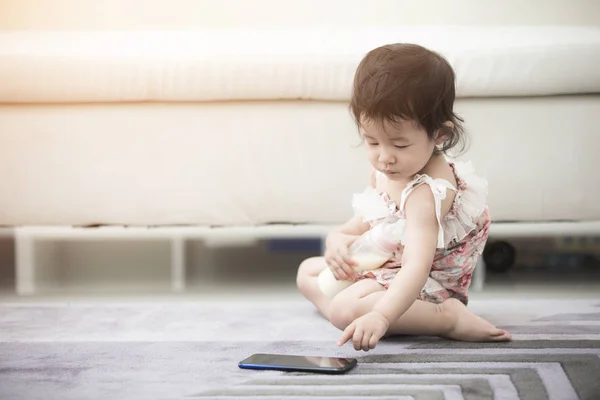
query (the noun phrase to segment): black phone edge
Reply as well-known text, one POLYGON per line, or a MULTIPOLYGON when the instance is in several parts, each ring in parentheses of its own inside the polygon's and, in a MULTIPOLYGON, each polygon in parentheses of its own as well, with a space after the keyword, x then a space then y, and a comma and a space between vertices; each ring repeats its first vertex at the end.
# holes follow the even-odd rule
POLYGON ((342 374, 349 371, 357 366, 357 362, 354 362, 345 367, 334 368, 330 367, 308 367, 304 368, 300 367, 292 367, 276 366, 272 365, 268 366, 264 365, 258 365, 238 363, 238 367, 241 369, 256 370, 271 370, 287 372, 309 372, 314 373, 337 374, 342 374))

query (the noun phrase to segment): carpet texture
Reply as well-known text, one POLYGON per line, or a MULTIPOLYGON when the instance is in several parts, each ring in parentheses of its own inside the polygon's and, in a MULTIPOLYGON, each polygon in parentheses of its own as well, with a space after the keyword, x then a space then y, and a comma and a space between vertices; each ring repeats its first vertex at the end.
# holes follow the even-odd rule
POLYGON ((404 400, 457 399, 600 400, 600 303, 596 301, 472 301, 470 308, 512 333, 515 341, 502 344, 463 343, 428 337, 394 337, 383 341, 371 353, 356 352, 348 345, 338 349, 335 345, 340 333, 316 313, 308 303, 294 301, 186 302, 138 303, 0 304, 0 400, 39 399, 300 399, 399 399, 404 400), (254 352, 357 357, 360 364, 343 376, 240 370, 236 363, 254 352))

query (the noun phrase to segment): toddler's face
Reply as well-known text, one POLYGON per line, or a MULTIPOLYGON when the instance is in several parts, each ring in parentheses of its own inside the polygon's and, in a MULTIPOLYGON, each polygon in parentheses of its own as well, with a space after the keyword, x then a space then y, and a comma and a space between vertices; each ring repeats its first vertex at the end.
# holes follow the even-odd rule
POLYGON ((402 180, 410 178, 421 171, 429 161, 435 149, 435 141, 429 138, 426 131, 412 121, 402 121, 392 123, 387 121, 383 123, 370 121, 361 121, 361 133, 365 141, 369 159, 373 167, 387 175, 391 180, 402 180))

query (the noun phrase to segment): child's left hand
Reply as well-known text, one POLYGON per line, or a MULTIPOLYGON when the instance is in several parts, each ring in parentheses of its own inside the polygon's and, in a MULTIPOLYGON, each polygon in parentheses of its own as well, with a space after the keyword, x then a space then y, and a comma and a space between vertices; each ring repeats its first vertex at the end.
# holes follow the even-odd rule
POLYGON ((362 350, 367 351, 375 348, 378 342, 385 334, 389 327, 389 321, 380 313, 376 311, 372 311, 358 318, 349 325, 344 331, 337 346, 341 346, 351 339, 355 350, 362 350))

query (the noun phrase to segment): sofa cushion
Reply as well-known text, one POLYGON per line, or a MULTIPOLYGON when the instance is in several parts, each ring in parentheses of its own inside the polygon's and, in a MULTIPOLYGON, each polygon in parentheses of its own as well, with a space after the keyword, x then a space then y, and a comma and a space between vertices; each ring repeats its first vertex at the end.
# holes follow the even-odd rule
POLYGON ((367 51, 380 45, 395 42, 420 43, 445 55, 456 69, 458 97, 530 96, 600 92, 600 27, 412 27, 408 28, 362 28, 351 30, 302 29, 259 31, 240 30, 124 32, 0 32, 0 102, 112 102, 135 101, 202 101, 300 99, 348 101, 355 67, 367 51))

